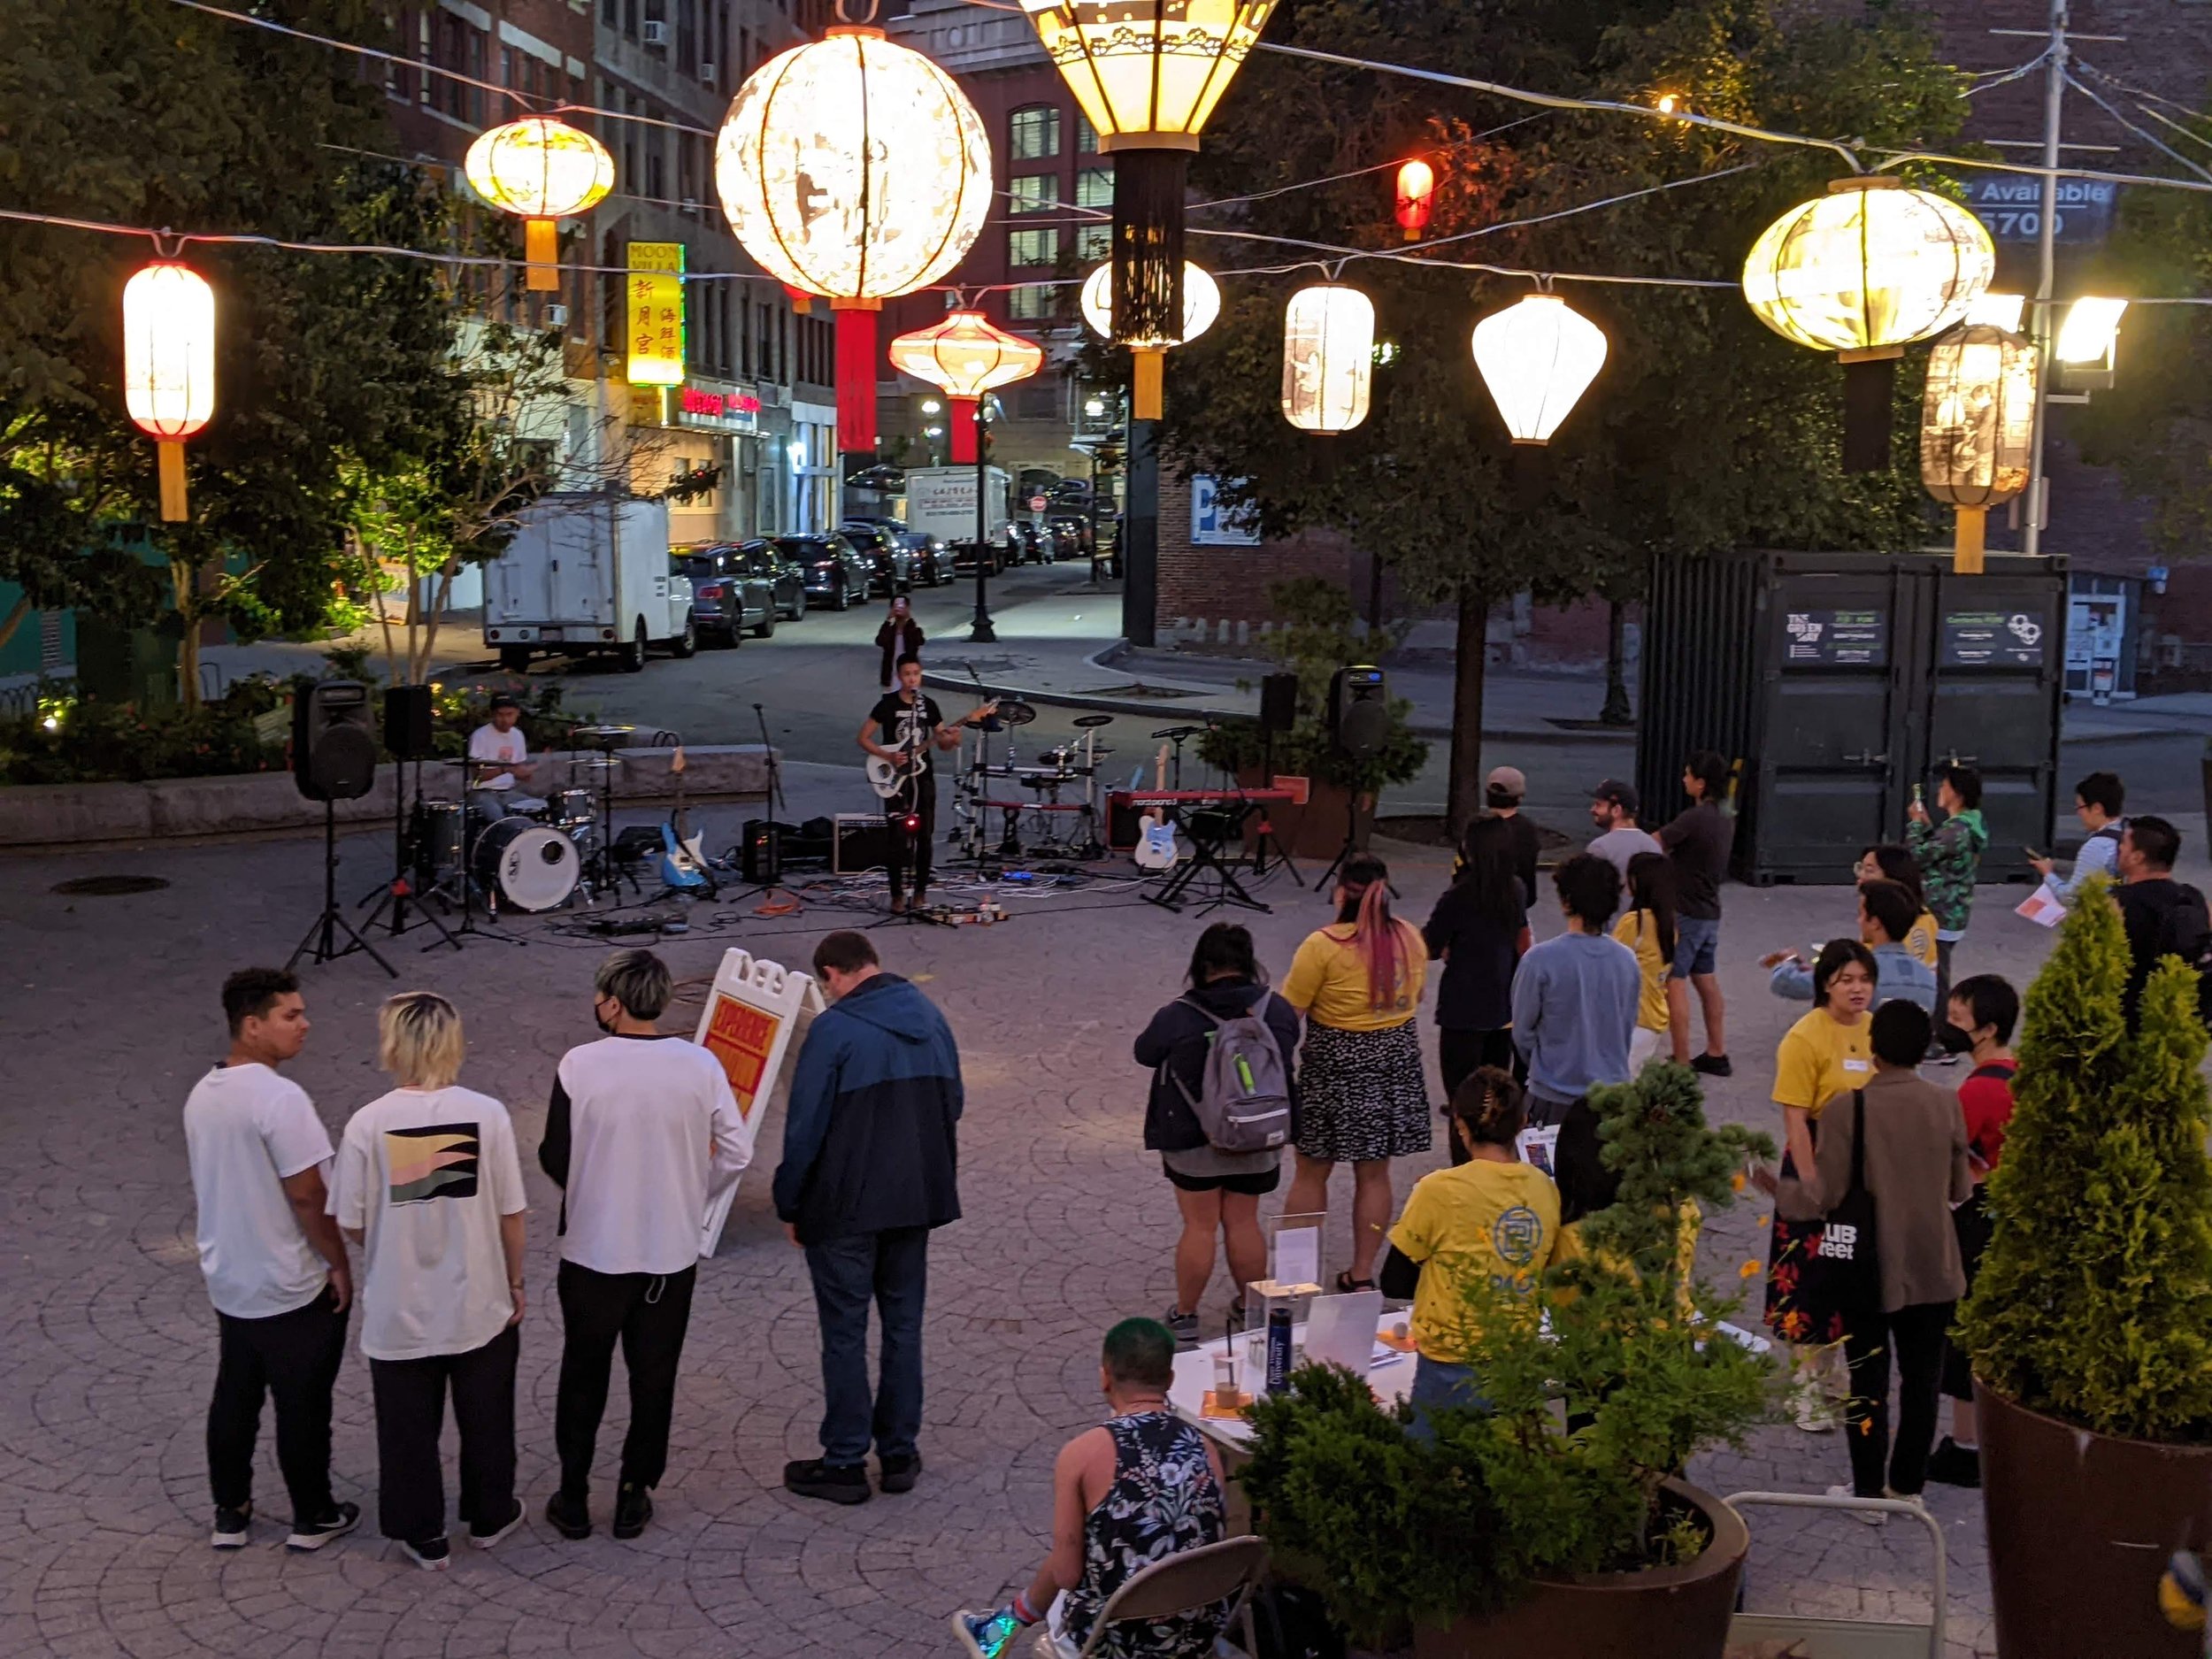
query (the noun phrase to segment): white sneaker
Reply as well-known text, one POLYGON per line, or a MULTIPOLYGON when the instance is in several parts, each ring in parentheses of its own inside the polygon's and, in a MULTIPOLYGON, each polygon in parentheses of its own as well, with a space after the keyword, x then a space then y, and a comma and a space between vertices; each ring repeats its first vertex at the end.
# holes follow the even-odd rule
POLYGON ((1922 1494, 1902 1494, 1885 1486, 1884 1497, 1893 1501, 1908 1504, 1922 1514, 1927 1513, 1925 1503, 1922 1494))
MULTIPOLYGON (((1847 1512, 1855 1519, 1868 1525, 1878 1527, 1884 1524, 1886 1517, 1883 1511, 1854 1508, 1847 1512)), ((1826 1494, 1832 1498, 1853 1499, 1857 1495, 1849 1483, 1826 1486, 1826 1494)))

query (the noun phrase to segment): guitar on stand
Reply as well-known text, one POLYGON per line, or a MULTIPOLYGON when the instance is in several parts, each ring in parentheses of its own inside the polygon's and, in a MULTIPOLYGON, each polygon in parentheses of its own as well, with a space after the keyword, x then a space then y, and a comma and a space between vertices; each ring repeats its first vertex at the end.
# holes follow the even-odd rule
MULTIPOLYGON (((1139 867, 1148 872, 1164 872, 1173 867, 1179 856, 1173 821, 1166 807, 1156 806, 1144 812, 1140 818, 1140 835, 1132 855, 1139 867)), ((1170 746, 1163 741, 1156 760, 1155 790, 1165 791, 1170 746)))
POLYGON ((685 779, 687 764, 680 744, 671 757, 670 771, 675 780, 675 799, 670 819, 661 826, 664 849, 658 871, 666 887, 679 893, 717 893, 703 849, 703 835, 691 833, 685 807, 685 779))

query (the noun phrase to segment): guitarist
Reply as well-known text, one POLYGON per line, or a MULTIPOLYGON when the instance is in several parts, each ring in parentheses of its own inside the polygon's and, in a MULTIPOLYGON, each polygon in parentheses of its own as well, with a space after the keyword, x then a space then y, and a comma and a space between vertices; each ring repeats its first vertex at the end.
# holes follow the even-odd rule
POLYGON ((931 871, 936 795, 934 776, 926 766, 929 749, 949 751, 959 747, 960 727, 989 717, 998 705, 989 702, 947 727, 936 703, 921 691, 922 670, 918 657, 910 652, 900 657, 896 666, 897 687, 878 700, 859 731, 856 742, 868 754, 890 763, 903 773, 904 784, 884 803, 891 849, 888 864, 892 910, 895 914, 906 910, 905 879, 907 860, 913 859, 913 906, 922 907, 931 871))

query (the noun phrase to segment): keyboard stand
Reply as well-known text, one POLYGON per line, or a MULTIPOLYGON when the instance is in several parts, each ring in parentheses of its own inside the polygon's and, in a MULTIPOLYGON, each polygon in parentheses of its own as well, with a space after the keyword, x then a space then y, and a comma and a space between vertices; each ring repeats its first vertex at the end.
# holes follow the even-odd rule
POLYGON ((1271 913, 1271 907, 1256 899, 1238 880, 1233 869, 1221 858, 1221 851, 1258 807, 1256 803, 1239 802, 1219 808, 1191 812, 1182 817, 1181 826, 1193 849, 1190 860, 1175 870, 1160 891, 1143 895, 1147 901, 1179 912, 1189 888, 1202 872, 1211 871, 1220 883, 1212 895, 1199 910, 1201 916, 1225 904, 1233 904, 1263 913, 1271 913))

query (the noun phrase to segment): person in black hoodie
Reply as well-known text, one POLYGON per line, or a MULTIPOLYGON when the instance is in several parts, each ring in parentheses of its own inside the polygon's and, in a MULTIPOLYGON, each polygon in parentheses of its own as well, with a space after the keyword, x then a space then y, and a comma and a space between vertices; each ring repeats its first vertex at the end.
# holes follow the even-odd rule
MULTIPOLYGON (((1213 1272, 1217 1232, 1239 1294, 1233 1313, 1240 1312, 1244 1286, 1266 1273, 1266 1247, 1258 1225, 1258 1200, 1279 1185, 1280 1150, 1227 1153, 1210 1145, 1183 1090, 1201 1092, 1208 1043, 1217 1022, 1244 1015, 1264 1002, 1263 1018, 1285 1059, 1284 1074, 1289 1079, 1301 1027, 1294 1010, 1269 989, 1246 927, 1217 922, 1205 929, 1195 945, 1187 976, 1190 989, 1159 1010, 1133 1045, 1135 1060, 1154 1070, 1145 1120, 1143 1145, 1162 1154, 1164 1174, 1174 1188, 1183 1228, 1175 1250, 1176 1301, 1164 1317, 1182 1348, 1196 1346, 1199 1332, 1196 1310, 1213 1272)), ((1297 1094, 1291 1081, 1292 1140, 1296 1138, 1297 1094)))

